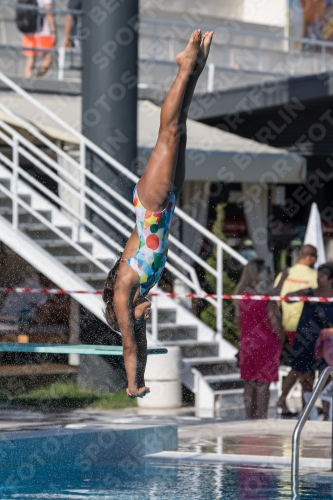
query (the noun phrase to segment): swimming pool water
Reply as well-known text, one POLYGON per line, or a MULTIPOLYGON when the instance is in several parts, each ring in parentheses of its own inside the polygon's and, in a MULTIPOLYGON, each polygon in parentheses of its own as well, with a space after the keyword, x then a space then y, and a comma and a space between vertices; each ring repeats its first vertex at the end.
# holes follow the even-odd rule
MULTIPOLYGON (((222 464, 212 464, 193 462, 170 461, 164 462, 150 459, 134 465, 125 462, 122 466, 93 466, 89 464, 55 467, 39 467, 1 470, 0 475, 0 499, 31 500, 171 500, 272 500, 291 499, 290 478, 290 468, 270 468, 222 464)), ((300 477, 300 500, 331 500, 333 496, 333 477, 329 474, 308 471, 300 477)))

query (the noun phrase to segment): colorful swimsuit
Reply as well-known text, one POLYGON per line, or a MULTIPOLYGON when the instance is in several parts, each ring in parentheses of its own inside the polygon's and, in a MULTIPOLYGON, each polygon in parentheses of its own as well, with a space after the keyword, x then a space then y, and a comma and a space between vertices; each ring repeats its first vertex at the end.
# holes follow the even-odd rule
POLYGON ((162 212, 150 212, 144 208, 139 199, 136 186, 133 193, 133 203, 135 208, 136 220, 136 227, 139 239, 139 249, 132 258, 121 260, 132 267, 136 271, 138 275, 140 286, 140 296, 148 291, 159 281, 167 259, 169 232, 172 218, 175 208, 175 195, 172 191, 167 206, 162 212))

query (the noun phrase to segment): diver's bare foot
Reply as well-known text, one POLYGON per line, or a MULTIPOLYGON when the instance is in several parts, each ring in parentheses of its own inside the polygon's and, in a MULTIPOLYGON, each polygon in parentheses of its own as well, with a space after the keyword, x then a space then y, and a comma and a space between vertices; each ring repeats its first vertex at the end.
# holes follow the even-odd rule
POLYGON ((201 38, 201 31, 202 30, 198 29, 193 32, 191 36, 188 44, 184 51, 180 53, 176 56, 176 61, 180 69, 185 69, 191 73, 195 66, 200 48, 201 38))
POLYGON ((207 61, 214 32, 210 31, 211 32, 205 32, 202 38, 196 62, 196 66, 194 67, 193 74, 194 76, 200 75, 204 68, 207 61))

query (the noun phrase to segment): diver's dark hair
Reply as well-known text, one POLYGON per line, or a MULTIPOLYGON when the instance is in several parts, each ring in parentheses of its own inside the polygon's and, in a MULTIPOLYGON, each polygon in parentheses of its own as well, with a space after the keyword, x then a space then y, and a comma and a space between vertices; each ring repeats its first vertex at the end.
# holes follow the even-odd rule
POLYGON ((333 263, 329 262, 328 262, 319 266, 317 271, 326 274, 328 277, 328 279, 333 279, 333 263))
POLYGON ((106 306, 104 313, 106 321, 112 329, 119 331, 119 327, 118 323, 114 309, 114 289, 121 261, 120 257, 109 272, 105 283, 102 298, 106 306))

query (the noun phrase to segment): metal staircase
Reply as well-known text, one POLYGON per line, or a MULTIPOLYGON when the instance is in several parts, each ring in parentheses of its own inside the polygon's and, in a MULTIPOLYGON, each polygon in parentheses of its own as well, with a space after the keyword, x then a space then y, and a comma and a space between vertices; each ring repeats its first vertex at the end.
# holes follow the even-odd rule
MULTIPOLYGON (((87 209, 109 225, 117 234, 128 237, 134 225, 134 218, 128 217, 108 200, 112 198, 132 212, 134 208, 114 190, 85 168, 85 157, 87 149, 92 150, 120 176, 126 177, 136 184, 137 177, 64 122, 6 77, 0 73, 0 80, 63 128, 77 149, 77 154, 69 154, 35 127, 23 120, 4 105, 0 104, 0 110, 10 120, 0 120, 0 222, 1 240, 60 287, 72 290, 90 290, 101 288, 115 256, 122 248, 118 242, 106 234, 87 215, 87 209), (43 180, 31 172, 31 165, 43 175, 43 180), (106 193, 108 199, 101 197, 100 192, 106 193), (51 180, 58 188, 50 188, 51 180)), ((179 345, 183 361, 182 378, 184 384, 196 394, 197 414, 201 416, 214 416, 227 399, 239 398, 240 383, 234 357, 236 350, 222 337, 222 323, 223 305, 222 298, 208 300, 217 308, 217 332, 210 329, 188 310, 168 297, 159 289, 160 295, 154 298, 152 319, 148 327, 148 341, 150 345, 179 345)), ((194 220, 177 208, 176 214, 217 247, 217 271, 175 238, 170 237, 170 248, 167 269, 196 293, 203 293, 196 273, 193 267, 185 262, 182 255, 186 255, 216 277, 218 296, 223 293, 223 251, 227 252, 244 265, 246 260, 194 220)), ((74 294, 74 298, 103 322, 103 305, 100 297, 95 295, 74 294)))

